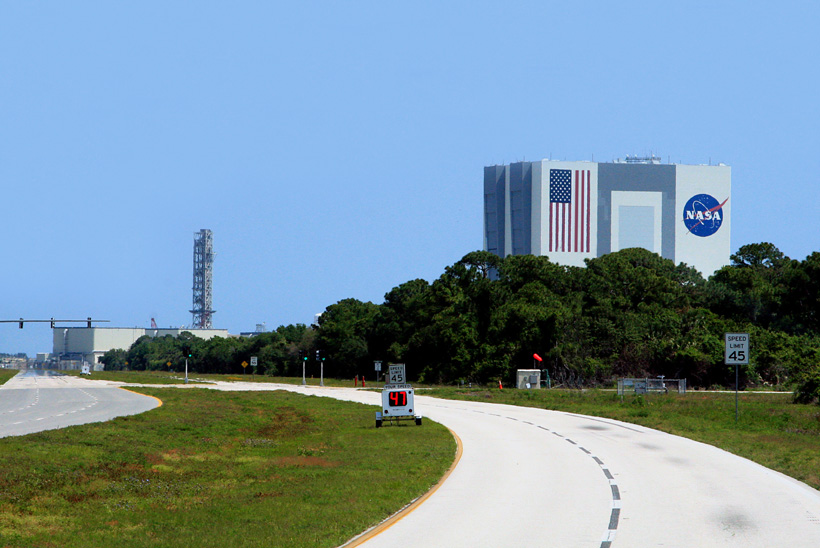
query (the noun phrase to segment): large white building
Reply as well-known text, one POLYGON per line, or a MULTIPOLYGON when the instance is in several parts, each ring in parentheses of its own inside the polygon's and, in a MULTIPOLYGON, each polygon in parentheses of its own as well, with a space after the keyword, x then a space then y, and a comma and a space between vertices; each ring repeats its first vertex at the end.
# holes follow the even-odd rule
POLYGON ((484 167, 484 249, 503 257, 513 254, 545 255, 555 263, 584 267, 584 260, 631 247, 645 248, 673 261, 694 267, 707 277, 729 262, 731 217, 731 170, 729 166, 661 164, 656 157, 607 163, 545 160, 484 167))
POLYGON ((205 340, 215 337, 229 337, 228 331, 220 329, 195 329, 171 328, 167 329, 151 328, 71 327, 53 329, 53 352, 51 357, 60 361, 87 362, 92 365, 98 365, 101 357, 110 350, 115 349, 128 350, 136 340, 143 336, 158 337, 169 335, 177 337, 183 332, 188 332, 197 337, 205 340))

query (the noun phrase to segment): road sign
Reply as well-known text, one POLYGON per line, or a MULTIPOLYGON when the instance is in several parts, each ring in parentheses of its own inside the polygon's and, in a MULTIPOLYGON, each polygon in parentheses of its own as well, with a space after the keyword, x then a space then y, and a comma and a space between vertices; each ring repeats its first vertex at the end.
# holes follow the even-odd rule
POLYGON ((382 369, 382 362, 380 361, 374 361, 374 365, 375 371, 380 372, 382 369))
POLYGON ((385 389, 382 393, 382 409, 384 418, 405 417, 414 415, 414 392, 412 388, 405 388, 403 389, 385 389))
POLYGON ((243 361, 241 364, 243 368, 245 368, 249 365, 247 361, 243 361))
POLYGON ((250 359, 250 365, 253 367, 257 367, 258 363, 258 359, 256 356, 252 356, 250 359))
POLYGON ((391 385, 398 384, 406 384, 406 377, 405 364, 392 364, 388 366, 389 368, 387 384, 391 385))
POLYGON ((725 358, 724 363, 727 365, 745 365, 749 363, 749 352, 750 338, 748 333, 725 333, 725 358))

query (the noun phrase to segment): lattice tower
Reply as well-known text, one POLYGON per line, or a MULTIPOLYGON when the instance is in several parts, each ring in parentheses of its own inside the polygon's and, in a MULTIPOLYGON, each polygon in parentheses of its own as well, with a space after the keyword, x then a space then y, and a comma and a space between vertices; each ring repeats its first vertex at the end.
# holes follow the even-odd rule
POLYGON ((212 284, 213 262, 214 256, 212 230, 203 229, 194 234, 194 259, 193 282, 193 307, 190 311, 193 315, 193 328, 208 329, 212 328, 212 316, 215 311, 212 308, 212 284))

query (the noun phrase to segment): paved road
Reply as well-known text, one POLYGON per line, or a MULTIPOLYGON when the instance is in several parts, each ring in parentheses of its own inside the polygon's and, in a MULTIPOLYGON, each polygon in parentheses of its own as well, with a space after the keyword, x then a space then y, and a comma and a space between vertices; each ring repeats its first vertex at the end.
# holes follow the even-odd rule
MULTIPOLYGON (((815 547, 820 545, 820 493, 799 482, 713 447, 627 423, 566 413, 491 404, 452 401, 416 396, 416 407, 424 416, 450 427, 463 442, 463 456, 452 474, 426 501, 378 533, 353 542, 367 548, 411 548, 636 547, 815 547)), ((216 383, 210 387, 222 390, 266 390, 279 389, 376 405, 381 397, 376 393, 346 389, 248 383, 216 383)), ((0 435, 7 435, 8 414, 22 413, 60 394, 43 388, 45 379, 34 378, 35 391, 14 395, 18 407, 6 405, 14 385, 0 389, 0 435)), ((63 400, 59 407, 82 414, 99 405, 107 388, 84 388, 63 400)), ((397 475, 401 476, 401 463, 396 463, 397 475)), ((38 421, 33 414, 26 421, 38 421)))
MULTIPOLYGON (((463 457, 453 473, 429 499, 396 523, 360 545, 366 548, 419 548, 626 547, 812 547, 820 546, 820 493, 802 483, 711 446, 634 425, 606 419, 503 405, 441 400, 416 395, 418 412, 451 428, 463 441, 463 457)), ((379 394, 348 389, 278 386, 288 390, 378 405, 379 394)), ((260 384, 224 383, 219 389, 249 389, 260 384)))
POLYGON ((106 384, 57 373, 52 371, 30 370, 23 371, 0 387, 0 437, 20 435, 74 425, 110 420, 115 417, 140 413, 154 408, 161 404, 158 400, 106 384))

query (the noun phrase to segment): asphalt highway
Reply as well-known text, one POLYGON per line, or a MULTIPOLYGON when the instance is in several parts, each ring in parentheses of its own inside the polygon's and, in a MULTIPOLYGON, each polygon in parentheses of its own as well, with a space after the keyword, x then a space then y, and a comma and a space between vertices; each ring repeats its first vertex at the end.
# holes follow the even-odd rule
MULTIPOLYGON (((415 509, 347 545, 369 548, 408 548, 637 547, 760 547, 815 547, 820 545, 820 493, 805 484, 714 447, 643 427, 612 420, 537 409, 482 403, 443 400, 416 395, 417 412, 450 428, 462 440, 463 456, 453 472, 435 492, 415 509)), ((277 385, 286 390, 378 405, 380 396, 376 393, 346 389, 277 385)), ((254 384, 226 384, 218 389, 250 389, 254 384)), ((402 463, 396 462, 396 478, 401 479, 402 463)))
POLYGON ((136 414, 152 409, 161 404, 158 400, 107 384, 61 374, 53 371, 30 370, 21 372, 0 387, 0 437, 20 435, 74 425, 105 421, 120 416, 136 414))
MULTIPOLYGON (((386 548, 482 548, 743 547, 815 547, 820 545, 820 493, 805 484, 714 447, 639 426, 606 419, 545 410, 483 403, 451 401, 417 395, 415 411, 450 428, 461 442, 462 456, 449 476, 423 501, 348 543, 345 547, 386 548)), ((0 437, 88 422, 144 411, 158 405, 158 401, 115 388, 113 383, 39 376, 19 376, 0 388, 0 437)), ((220 382, 206 386, 220 390, 283 390, 375 405, 381 401, 378 393, 345 388, 220 382)), ((397 481, 406 473, 401 462, 394 463, 397 481)), ((384 428, 424 428, 411 423, 384 428)))

